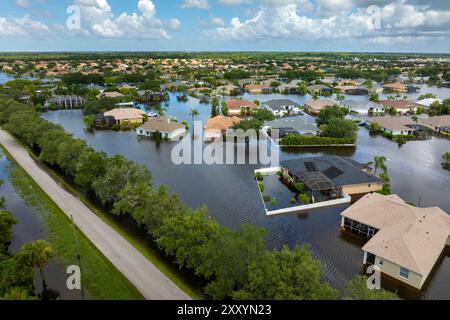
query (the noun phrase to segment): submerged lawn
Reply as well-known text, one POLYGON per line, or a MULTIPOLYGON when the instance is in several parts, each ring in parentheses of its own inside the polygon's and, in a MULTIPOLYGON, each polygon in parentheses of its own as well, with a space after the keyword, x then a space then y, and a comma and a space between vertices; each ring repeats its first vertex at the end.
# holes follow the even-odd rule
POLYGON ((85 298, 100 300, 130 300, 143 299, 142 295, 129 282, 94 246, 77 228, 74 232, 73 226, 70 220, 36 183, 32 180, 24 170, 12 160, 12 164, 10 170, 11 181, 14 188, 28 204, 34 208, 41 214, 46 231, 50 240, 63 264, 67 266, 74 264, 78 265, 77 256, 77 240, 79 244, 81 259, 82 285, 85 290, 85 298))

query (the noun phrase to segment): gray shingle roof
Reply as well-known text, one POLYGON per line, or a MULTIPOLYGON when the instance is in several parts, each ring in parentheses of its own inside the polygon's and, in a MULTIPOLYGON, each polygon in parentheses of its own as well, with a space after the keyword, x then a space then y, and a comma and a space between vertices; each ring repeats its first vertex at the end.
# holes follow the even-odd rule
POLYGON ((368 173, 362 170, 365 166, 351 159, 345 157, 331 156, 322 156, 320 157, 313 157, 282 161, 280 166, 287 168, 292 173, 299 177, 306 172, 315 172, 315 171, 323 173, 334 183, 338 186, 352 185, 357 184, 363 184, 378 183, 382 181, 375 176, 368 173), (313 170, 311 170, 311 162, 313 165, 313 170))
POLYGON ((269 107, 274 110, 285 110, 285 107, 288 106, 298 107, 301 106, 297 103, 289 99, 278 99, 274 100, 271 100, 263 103, 268 107, 269 107))

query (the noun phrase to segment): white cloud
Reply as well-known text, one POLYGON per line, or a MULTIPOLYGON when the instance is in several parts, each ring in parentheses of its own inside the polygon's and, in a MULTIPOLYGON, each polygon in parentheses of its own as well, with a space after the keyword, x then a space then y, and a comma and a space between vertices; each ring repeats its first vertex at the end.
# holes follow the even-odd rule
POLYGON ((138 5, 138 7, 145 17, 150 18, 154 16, 156 12, 156 10, 155 6, 152 1, 148 0, 139 0, 138 5))
POLYGON ((225 26, 225 22, 223 18, 222 17, 218 17, 213 15, 211 15, 209 19, 209 23, 213 25, 218 26, 224 27, 225 26))
POLYGON ((22 8, 26 8, 30 6, 30 4, 28 0, 14 0, 14 4, 19 7, 22 8))
POLYGON ((209 4, 208 0, 184 0, 181 6, 183 8, 192 8, 205 9, 209 9, 209 4))
POLYGON ((167 21, 167 25, 169 29, 175 31, 180 29, 181 28, 181 24, 180 20, 176 19, 170 19, 167 21))
POLYGON ((89 34, 103 38, 118 39, 159 39, 170 38, 166 29, 173 30, 178 30, 182 24, 178 19, 170 19, 165 23, 156 17, 156 8, 154 4, 151 0, 139 0, 136 5, 140 13, 130 13, 124 12, 117 16, 113 14, 112 9, 107 0, 77 0, 77 4, 80 6, 82 23, 84 30, 84 34, 89 34))
MULTIPOLYGON (((208 32, 208 35, 225 40, 248 40, 274 38, 300 40, 335 39, 364 38, 369 39, 373 38, 384 39, 391 37, 403 37, 398 39, 400 40, 423 37, 425 31, 433 31, 440 35, 449 33, 450 19, 450 11, 444 11, 432 10, 428 7, 409 5, 404 2, 389 4, 381 8, 381 29, 376 28, 373 15, 367 12, 366 8, 354 8, 354 1, 366 1, 364 0, 318 0, 314 12, 323 8, 327 14, 309 15, 300 14, 304 8, 300 3, 312 3, 306 0, 264 0, 269 6, 263 6, 251 17, 243 21, 237 17, 232 18, 227 26, 220 26, 208 32)), ((429 32, 428 37, 436 35, 429 32)))
POLYGON ((231 6, 235 6, 243 4, 244 2, 248 2, 245 0, 219 0, 218 3, 222 5, 231 6))
POLYGON ((0 17, 0 36, 22 36, 39 37, 44 35, 49 32, 49 28, 41 22, 31 19, 30 16, 26 15, 21 18, 4 17, 0 17))

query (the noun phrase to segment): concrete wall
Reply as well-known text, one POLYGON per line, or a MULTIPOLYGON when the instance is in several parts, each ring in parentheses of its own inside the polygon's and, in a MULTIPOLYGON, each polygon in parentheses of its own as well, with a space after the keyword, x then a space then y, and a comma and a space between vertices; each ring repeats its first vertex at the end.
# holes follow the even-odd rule
POLYGON ((420 275, 410 270, 408 280, 400 276, 400 266, 396 264, 378 257, 376 257, 375 261, 375 265, 380 269, 381 273, 385 274, 408 285, 413 287, 417 289, 421 289, 421 288, 424 283, 426 279, 420 275), (383 265, 380 264, 380 260, 384 261, 383 265))
POLYGON ((143 123, 143 119, 141 118, 137 118, 135 119, 131 119, 121 120, 117 123, 122 124, 127 123, 134 124, 143 123))
POLYGON ((239 108, 238 110, 234 109, 229 109, 228 112, 228 116, 241 116, 241 111, 239 108))
POLYGON ((365 194, 373 192, 380 191, 383 187, 383 183, 379 182, 381 183, 364 184, 356 185, 345 186, 344 185, 343 190, 346 194, 351 195, 365 194))
POLYGON ((168 138, 173 141, 177 140, 181 137, 186 133, 186 130, 184 128, 180 128, 168 134, 168 138))

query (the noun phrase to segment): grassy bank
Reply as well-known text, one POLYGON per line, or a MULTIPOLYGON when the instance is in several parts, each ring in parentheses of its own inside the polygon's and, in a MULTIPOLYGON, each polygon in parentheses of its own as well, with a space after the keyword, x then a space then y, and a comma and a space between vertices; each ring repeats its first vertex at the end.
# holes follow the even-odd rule
POLYGON ((29 205, 37 210, 42 217, 46 233, 48 234, 49 240, 55 248, 58 257, 64 265, 78 264, 77 257, 77 249, 75 235, 78 241, 82 260, 82 282, 87 298, 103 300, 132 300, 143 299, 142 295, 133 286, 103 255, 77 228, 74 233, 71 221, 37 184, 34 181, 15 161, 6 150, 2 147, 3 151, 12 163, 10 171, 11 181, 12 185, 25 201, 29 205))
MULTIPOLYGON (((88 207, 101 219, 111 227, 133 246, 145 257, 182 290, 194 300, 201 300, 204 298, 200 293, 201 290, 192 283, 188 281, 178 269, 168 261, 155 249, 148 245, 138 234, 134 234, 125 230, 117 220, 109 213, 91 201, 83 194, 64 179, 56 172, 44 164, 25 146, 22 146, 28 150, 30 155, 38 164, 44 170, 56 181, 69 192, 76 196, 79 199, 88 207)), ((43 192, 37 185, 36 186, 43 192)), ((29 179, 32 179, 27 175, 29 179)))

